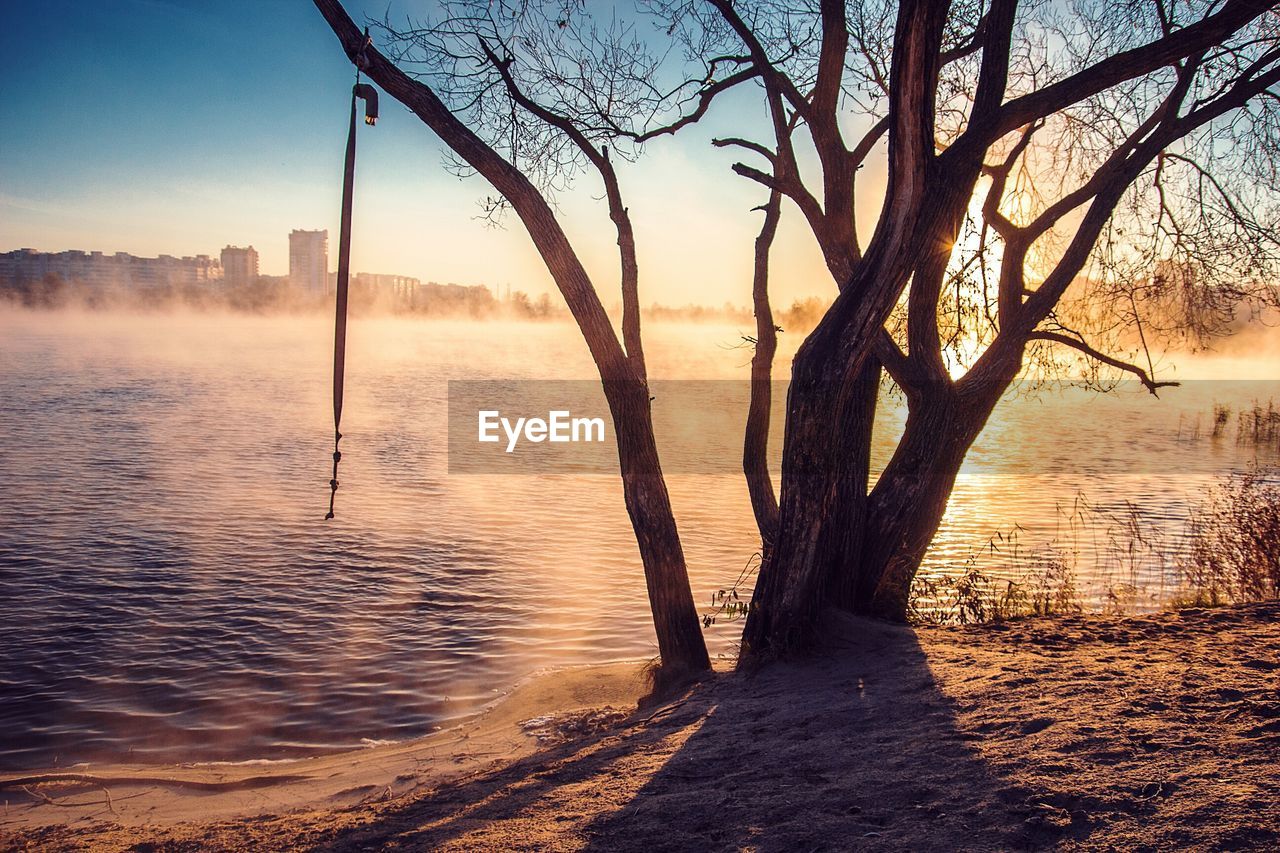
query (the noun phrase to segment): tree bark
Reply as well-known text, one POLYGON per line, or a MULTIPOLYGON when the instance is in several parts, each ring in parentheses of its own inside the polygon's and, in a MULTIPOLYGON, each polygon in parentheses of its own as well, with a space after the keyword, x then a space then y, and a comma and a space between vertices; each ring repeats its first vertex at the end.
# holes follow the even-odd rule
POLYGON ((607 381, 603 384, 615 426, 625 502, 642 559, 650 605, 663 665, 662 680, 678 680, 682 674, 700 672, 710 668, 710 662, 690 588, 684 556, 667 488, 662 474, 652 426, 650 395, 647 382, 638 379, 629 382, 607 381))
POLYGON ((874 422, 879 400, 882 371, 879 361, 873 357, 868 359, 853 381, 848 422, 843 425, 845 452, 836 475, 836 513, 827 523, 828 550, 831 556, 826 568, 825 604, 854 612, 858 611, 856 573, 852 571, 865 541, 871 456, 874 433, 874 422))
POLYGON ((979 435, 1008 384, 1008 379, 973 385, 934 384, 928 387, 911 405, 901 442, 869 495, 862 546, 855 563, 846 569, 858 589, 851 610, 895 621, 906 621, 912 581, 942 520, 959 471, 970 447, 979 435))
POLYGON ((743 637, 744 659, 769 657, 807 644, 818 613, 825 604, 835 562, 856 543, 865 499, 875 389, 879 384, 880 366, 871 358, 856 365, 851 376, 829 375, 835 363, 826 362, 827 376, 805 382, 792 381, 787 399, 787 425, 784 441, 783 494, 777 538, 770 556, 762 564, 743 637))

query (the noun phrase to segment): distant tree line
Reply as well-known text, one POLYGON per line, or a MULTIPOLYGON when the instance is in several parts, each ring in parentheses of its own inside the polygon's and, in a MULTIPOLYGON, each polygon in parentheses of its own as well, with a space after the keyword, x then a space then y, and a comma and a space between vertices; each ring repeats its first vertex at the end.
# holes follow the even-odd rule
MULTIPOLYGON (((645 318, 657 321, 690 322, 721 322, 755 324, 752 308, 727 302, 719 307, 708 306, 689 303, 682 306, 667 306, 655 302, 642 312, 645 318)), ((776 311, 772 314, 781 331, 808 331, 813 329, 830 306, 831 301, 815 297, 794 300, 789 308, 776 311)))
MULTIPOLYGON (((309 294, 292 287, 287 276, 260 276, 254 284, 237 286, 209 285, 169 285, 132 289, 95 287, 51 273, 39 279, 0 280, 0 302, 32 309, 147 310, 186 308, 197 310, 229 309, 236 312, 261 314, 306 312, 329 308, 333 294, 309 294)), ((386 313, 482 319, 510 318, 532 320, 552 319, 565 315, 563 307, 553 304, 548 293, 533 297, 522 291, 512 291, 502 300, 485 286, 428 282, 397 292, 374 286, 356 276, 350 283, 350 306, 355 313, 386 313)))
MULTIPOLYGON (((201 310, 224 308, 237 312, 260 314, 303 312, 328 308, 333 295, 319 296, 303 293, 291 287, 287 276, 260 276, 254 285, 230 287, 214 285, 167 286, 133 290, 104 290, 50 273, 39 280, 0 280, 0 301, 37 309, 87 308, 96 310, 186 308, 201 310)), ((535 297, 516 289, 500 299, 485 285, 426 282, 407 292, 393 293, 355 277, 350 284, 350 306, 356 313, 387 313, 460 318, 546 320, 569 319, 565 306, 545 292, 535 297)), ((670 306, 654 302, 643 313, 653 321, 753 323, 752 309, 727 302, 718 307, 693 304, 670 306)), ((774 313, 782 330, 809 331, 816 325, 830 305, 830 301, 811 297, 793 301, 790 307, 774 313)))

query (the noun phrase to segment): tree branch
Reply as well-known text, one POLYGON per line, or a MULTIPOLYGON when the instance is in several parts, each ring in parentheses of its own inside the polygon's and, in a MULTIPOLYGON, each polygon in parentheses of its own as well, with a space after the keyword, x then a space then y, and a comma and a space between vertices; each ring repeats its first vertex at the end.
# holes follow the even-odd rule
POLYGON ((930 381, 941 381, 947 378, 938 326, 938 310, 950 254, 942 252, 931 252, 916 267, 907 293, 908 309, 908 351, 910 359, 925 375, 930 381))
POLYGON ((1104 91, 1120 83, 1146 74, 1223 42, 1232 34, 1273 6, 1272 0, 1228 0, 1219 12, 1145 45, 1115 54, 1058 82, 1005 103, 989 123, 976 131, 983 140, 992 141, 1019 127, 1104 91))
POLYGON ((754 32, 738 13, 732 0, 708 0, 729 26, 742 41, 767 86, 773 89, 790 104, 793 110, 808 118, 810 104, 789 77, 778 71, 754 32))
POLYGON ((881 118, 868 130, 851 151, 849 158, 852 169, 856 170, 862 165, 874 147, 885 134, 889 126, 888 116, 881 118))
POLYGON ((768 465, 768 448, 772 395, 772 368, 777 346, 777 329, 774 322, 768 288, 770 252, 780 218, 781 196, 779 191, 773 189, 764 208, 765 216, 761 230, 755 242, 752 296, 756 325, 755 349, 751 362, 751 387, 746 427, 744 432, 743 467, 753 510, 765 552, 772 548, 778 527, 779 507, 768 465))
POLYGON ((511 72, 512 59, 498 57, 482 36, 478 40, 487 61, 498 71, 512 101, 545 123, 560 130, 578 147, 598 171, 605 186, 609 215, 615 226, 620 259, 620 284, 623 308, 622 327, 624 349, 642 379, 647 375, 641 333, 641 321, 638 288, 639 272, 635 236, 629 213, 623 202, 619 181, 606 147, 597 148, 572 120, 537 103, 522 91, 511 72))
POLYGON ((1011 40, 1018 0, 992 0, 990 8, 984 19, 982 58, 970 119, 971 123, 983 124, 991 120, 1003 102, 1009 69, 1011 40))
POLYGON ((642 143, 664 135, 673 134, 688 125, 697 122, 706 114, 716 96, 741 83, 759 76, 759 69, 754 66, 750 66, 708 85, 700 92, 697 105, 693 110, 667 125, 651 129, 639 134, 626 134, 635 141, 642 143))
POLYGON ((1017 161, 1027 149, 1035 132, 1044 124, 1040 120, 1027 126, 1019 140, 1010 151, 1003 162, 997 166, 984 169, 990 174, 992 182, 983 204, 983 218, 1002 237, 1007 241, 1013 240, 1020 229, 999 210, 1009 177, 1017 161))
POLYGON ((873 354, 880 362, 892 380, 909 394, 914 392, 922 384, 922 377, 915 365, 890 334, 888 330, 882 328, 873 342, 873 354))
POLYGON ((740 162, 733 164, 731 168, 736 174, 754 181, 772 190, 778 191, 793 201, 804 216, 816 238, 829 268, 838 279, 846 273, 845 255, 837 253, 838 247, 833 247, 830 240, 826 239, 827 221, 826 216, 820 205, 793 173, 769 174, 740 162))
POLYGON ((1110 155, 1089 180, 1051 205, 1021 230, 1023 239, 1034 240, 1051 228, 1064 216, 1108 187, 1118 173, 1124 169, 1131 154, 1162 125, 1169 128, 1192 84, 1203 55, 1199 54, 1190 58, 1179 70, 1178 77, 1171 91, 1152 112, 1110 155))
POLYGON ((1112 367, 1135 375, 1153 396, 1158 396, 1158 389, 1166 387, 1178 387, 1181 383, 1174 381, 1155 381, 1144 368, 1113 357, 1095 349, 1081 339, 1050 331, 1035 331, 1028 337, 1033 340, 1045 340, 1073 348, 1094 360, 1112 367))
POLYGON ((715 147, 740 147, 758 154, 771 163, 777 165, 777 155, 774 151, 759 143, 749 140, 733 137, 713 138, 711 144, 715 147))

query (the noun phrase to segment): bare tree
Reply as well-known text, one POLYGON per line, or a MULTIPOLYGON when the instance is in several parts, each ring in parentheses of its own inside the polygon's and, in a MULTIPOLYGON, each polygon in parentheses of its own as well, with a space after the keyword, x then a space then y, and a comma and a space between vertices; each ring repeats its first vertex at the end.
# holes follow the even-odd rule
MULTIPOLYGON (((646 0, 636 14, 658 22, 657 36, 638 37, 615 17, 597 27, 583 3, 451 6, 456 27, 402 31, 422 53, 398 55, 448 82, 453 101, 494 131, 486 143, 461 127, 432 91, 376 56, 370 76, 426 120, 463 162, 489 179, 525 223, 582 328, 607 384, 617 376, 643 387, 636 311, 630 310, 621 346, 541 192, 580 166, 599 173, 619 237, 625 305, 634 306, 634 243, 607 148, 630 158, 648 140, 697 122, 721 92, 745 83, 759 88, 769 117, 715 142, 745 152, 734 172, 770 190, 753 276, 758 340, 743 465, 766 552, 743 639, 746 660, 788 653, 811 640, 819 609, 829 605, 901 620, 911 583, 938 525, 965 455, 1016 376, 1075 354, 1097 375, 1131 374, 1155 393, 1163 384, 1145 354, 1156 338, 1177 334, 1201 342, 1219 330, 1241 300, 1275 298, 1277 155, 1280 130, 1280 15, 1266 0, 1134 0, 1062 4, 1031 0, 877 0, 851 5, 838 0, 646 0), (839 295, 793 359, 786 411, 781 490, 775 499, 766 461, 769 374, 775 344, 767 291, 768 255, 782 200, 794 205, 815 237, 839 295), (882 370, 904 391, 909 410, 905 431, 887 467, 869 488, 872 427, 882 370), (880 213, 869 236, 858 234, 857 210, 878 201, 880 213), (877 198, 858 177, 867 167, 884 168, 884 190, 877 198)), ((614 412, 646 441, 642 457, 657 463, 647 411, 638 391, 614 412)), ((335 3, 316 1, 354 58, 359 35, 335 3)))
POLYGON ((697 120, 717 93, 756 74, 748 69, 714 80, 720 66, 743 66, 731 58, 711 58, 705 81, 686 81, 663 93, 654 88, 648 54, 626 26, 603 32, 527 4, 448 3, 441 23, 387 28, 399 64, 420 72, 413 76, 370 45, 337 0, 314 0, 347 53, 380 87, 415 113, 451 150, 457 166, 482 175, 500 195, 489 204, 491 215, 510 208, 522 222, 566 302, 597 364, 615 428, 625 501, 640 550, 663 667, 660 678, 706 670, 710 665, 687 575, 687 569, 654 438, 641 334, 635 237, 607 141, 638 143, 697 120), (565 175, 589 167, 602 181, 618 244, 623 312, 621 342, 605 311, 598 292, 553 211, 548 195, 565 175), (603 81, 586 60, 592 51, 608 55, 612 77, 603 81), (444 81, 441 94, 427 83, 430 78, 444 81))
MULTIPOLYGON (((859 5, 851 21, 843 2, 742 4, 712 0, 665 7, 698 32, 729 32, 754 59, 775 121, 769 173, 740 163, 736 171, 788 196, 806 218, 832 267, 842 252, 851 270, 832 308, 795 357, 788 406, 778 530, 761 572, 744 638, 749 658, 785 653, 809 639, 818 610, 827 604, 904 619, 911 581, 940 521, 964 456, 1009 385, 1045 345, 1072 349, 1092 362, 1134 375, 1154 392, 1161 385, 1150 369, 1099 349, 1069 318, 1088 318, 1088 329, 1117 330, 1117 316, 1139 325, 1161 303, 1174 328, 1199 335, 1243 296, 1275 296, 1262 282, 1275 271, 1274 217, 1277 98, 1280 52, 1274 6, 1266 2, 1077 4, 909 2, 859 5), (859 369, 877 359, 907 394, 906 430, 890 462, 869 493, 849 481, 849 454, 865 452, 868 398, 857 393, 859 369), (864 250, 850 224, 856 171, 886 132, 887 187, 876 227, 864 250), (809 190, 789 157, 794 118, 807 130, 822 169, 820 190, 809 190), (843 142, 839 119, 861 112, 866 135, 853 144, 843 142)), ((1149 344, 1138 327, 1139 350, 1149 344)))

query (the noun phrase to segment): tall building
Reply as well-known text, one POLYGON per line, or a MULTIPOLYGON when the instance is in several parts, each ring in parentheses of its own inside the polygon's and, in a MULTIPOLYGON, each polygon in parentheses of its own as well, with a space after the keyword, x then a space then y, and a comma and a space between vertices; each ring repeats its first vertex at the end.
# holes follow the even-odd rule
POLYGON ((310 231, 294 230, 290 233, 289 272, 290 284, 295 289, 311 295, 324 295, 329 291, 327 269, 327 230, 310 231))
POLYGON ((244 288, 254 285, 257 281, 259 274, 259 260, 258 253, 252 245, 246 248, 235 247, 228 245, 221 252, 220 256, 225 286, 229 288, 244 288))

